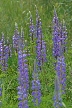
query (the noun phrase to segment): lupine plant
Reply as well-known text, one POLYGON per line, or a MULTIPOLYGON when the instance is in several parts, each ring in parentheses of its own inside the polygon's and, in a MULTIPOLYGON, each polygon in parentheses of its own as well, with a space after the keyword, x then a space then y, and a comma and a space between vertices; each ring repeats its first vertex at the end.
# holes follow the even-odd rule
POLYGON ((33 19, 30 11, 30 21, 29 30, 29 34, 32 46, 32 53, 34 53, 34 47, 33 47, 35 40, 35 25, 33 23, 33 19))
POLYGON ((67 33, 66 27, 64 22, 63 20, 63 24, 59 22, 57 15, 56 10, 54 10, 54 14, 53 23, 53 54, 56 59, 58 58, 56 57, 59 57, 63 55, 64 55, 66 43, 67 33))
POLYGON ((56 70, 58 78, 60 82, 62 93, 65 93, 66 83, 66 66, 65 62, 64 58, 65 60, 64 56, 59 57, 57 59, 56 70))
POLYGON ((59 79, 62 92, 63 93, 65 93, 66 83, 66 67, 64 54, 65 52, 66 47, 65 49, 66 44, 66 40, 67 36, 66 28, 64 24, 60 23, 59 22, 56 12, 56 10, 54 10, 53 26, 53 44, 54 42, 53 47, 53 54, 56 59, 55 67, 56 71, 57 74, 59 79))
POLYGON ((17 54, 18 51, 18 44, 20 39, 20 35, 18 31, 18 26, 16 22, 15 25, 15 32, 13 38, 13 47, 15 50, 17 54))
POLYGON ((55 9, 54 11, 53 24, 53 54, 56 59, 58 55, 59 56, 60 56, 60 52, 59 49, 60 51, 58 43, 59 35, 58 29, 59 27, 59 22, 56 11, 55 9))
POLYGON ((27 97, 28 97, 29 81, 28 70, 28 66, 26 62, 27 62, 26 57, 27 56, 23 50, 22 51, 23 46, 21 49, 21 45, 18 51, 18 66, 19 76, 18 80, 19 84, 18 89, 18 93, 19 99, 18 97, 19 102, 18 107, 21 108, 29 108, 28 105, 27 97))
POLYGON ((38 73, 36 59, 34 62, 34 70, 32 76, 33 80, 32 81, 32 91, 33 101, 35 106, 39 106, 39 105, 41 101, 41 86, 40 81, 38 77, 38 73))
POLYGON ((37 59, 37 63, 39 68, 40 71, 41 69, 41 67, 44 62, 46 62, 46 44, 43 39, 42 26, 41 20, 39 15, 38 14, 38 10, 36 10, 36 39, 37 37, 36 45, 36 49, 37 57, 36 55, 37 59))
POLYGON ((54 107, 57 108, 61 108, 63 106, 62 103, 61 91, 60 86, 59 80, 57 76, 56 75, 55 82, 55 87, 53 101, 54 99, 54 107))
POLYGON ((35 25, 34 27, 32 16, 30 12, 30 25, 29 29, 30 27, 29 33, 30 31, 30 35, 32 42, 34 42, 35 34, 35 25))
POLYGON ((1 55, 1 60, 2 70, 5 71, 6 71, 8 67, 8 63, 6 62, 8 62, 9 52, 9 48, 6 44, 5 46, 4 35, 2 35, 1 44, 0 48, 1 46, 1 53, 0 51, 1 55))
MULTIPOLYGON (((59 1, 60 2, 51 1, 47 4, 48 0, 39 0, 41 1, 35 0, 28 0, 30 1, 22 0, 7 0, 5 4, 5 0, 1 0, 0 3, 0 13, 0 23, 1 27, 0 30, 3 31, 2 29, 6 28, 5 32, 8 37, 12 36, 12 28, 15 21, 19 23, 19 25, 20 25, 24 26, 25 31, 25 35, 21 26, 21 32, 22 33, 18 32, 18 26, 16 22, 15 25, 15 31, 12 39, 13 43, 13 47, 16 53, 12 55, 13 56, 8 60, 10 60, 8 63, 10 63, 9 68, 7 63, 9 56, 11 56, 11 50, 9 40, 5 41, 4 35, 2 33, 2 38, 0 41, 0 67, 1 65, 0 74, 0 98, 1 96, 0 101, 2 104, 1 108, 29 108, 62 108, 66 108, 63 104, 63 100, 67 105, 67 108, 68 108, 72 108, 72 98, 70 95, 72 94, 72 90, 71 86, 72 82, 70 77, 69 75, 69 71, 68 66, 71 70, 71 64, 69 60, 68 64, 67 71, 67 89, 66 86, 66 66, 65 61, 66 43, 67 35, 66 26, 64 22, 60 22, 57 16, 56 10, 54 10, 53 27, 53 54, 55 62, 55 70, 56 74, 55 83, 54 98, 53 96, 53 92, 54 84, 53 86, 54 74, 55 74, 52 66, 53 58, 51 58, 52 44, 51 40, 49 41, 51 35, 49 30, 50 28, 52 11, 48 12, 48 10, 52 10, 54 4, 59 10, 59 14, 63 12, 65 18, 66 16, 66 22, 67 20, 67 16, 65 15, 69 15, 68 26, 72 20, 70 17, 71 6, 71 4, 69 8, 68 5, 69 4, 71 0, 63 2, 59 1), (36 25, 34 25, 34 21, 33 18, 35 14, 34 5, 34 1, 38 8, 39 9, 42 16, 43 24, 45 24, 44 29, 44 34, 43 36, 42 27, 42 23, 36 7, 36 25), (26 14, 27 10, 29 13, 31 10, 32 8, 33 17, 30 12, 30 24, 28 22, 29 16, 28 18, 28 13, 26 14), (43 62, 46 62, 46 50, 49 51, 48 58, 49 58, 49 62, 45 63, 43 62), (45 34, 45 39, 50 42, 48 44, 44 40, 44 36, 45 34), (54 105, 52 101, 51 97, 53 97, 54 103, 54 105), (29 55, 31 54, 30 58, 27 58, 28 54, 29 55), (1 71, 5 71, 8 73, 6 74, 1 71), (2 83, 1 81, 2 81, 2 76, 4 79, 2 83), (33 104, 32 103, 31 99, 33 99, 33 104), (49 16, 51 18, 48 20, 49 16), (29 24, 29 29, 27 25, 29 24), (18 61, 16 59, 18 56, 18 61), (29 87, 29 84, 33 84, 31 85, 29 87), (24 38, 25 39, 27 40, 25 42, 24 38), (33 65, 34 65, 34 69, 33 70, 33 65), (65 9, 68 7, 66 11, 65 9), (28 37, 28 33, 29 31, 29 35, 28 37), (36 59, 35 61, 32 59, 36 59), (32 61, 34 61, 34 64, 33 63, 32 61), (17 64, 16 62, 18 62, 18 65, 17 64), (67 93, 64 95, 62 94, 67 93), (47 5, 45 3, 46 1, 47 5), (65 6, 64 7, 64 8, 61 7, 65 6), (27 38, 30 37, 30 39, 27 38), (65 90, 66 88, 67 92, 65 90), (29 3, 29 8, 28 6, 29 3), (48 13, 46 14, 43 13, 48 13), (31 53, 28 52, 30 51, 31 53), (38 72, 40 71, 41 73, 38 72), (17 91, 16 89, 17 86, 17 91)), ((72 46, 71 46, 68 53, 71 54, 70 50, 72 46)), ((64 17, 61 14, 60 17, 64 17)), ((70 30, 70 25, 69 27, 69 32, 70 30)), ((72 59, 72 58, 70 55, 71 59, 72 59)))

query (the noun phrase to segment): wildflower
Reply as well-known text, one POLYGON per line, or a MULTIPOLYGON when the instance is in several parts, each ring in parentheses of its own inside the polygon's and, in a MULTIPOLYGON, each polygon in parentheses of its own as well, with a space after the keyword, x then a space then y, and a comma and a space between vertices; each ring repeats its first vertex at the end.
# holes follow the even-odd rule
POLYGON ((35 29, 33 22, 32 15, 30 15, 30 27, 28 28, 30 28, 29 32, 30 30, 30 35, 32 42, 34 41, 35 29))
POLYGON ((61 94, 59 81, 57 76, 56 75, 55 82, 55 88, 53 100, 54 100, 54 106, 55 108, 59 108, 62 107, 62 101, 61 94))
POLYGON ((65 93, 66 81, 66 67, 64 55, 66 48, 66 41, 67 35, 65 23, 63 21, 63 25, 61 22, 60 24, 57 16, 56 11, 54 11, 53 26, 53 54, 56 59, 55 67, 56 71, 57 74, 60 82, 59 82, 61 87, 62 93, 65 93))
POLYGON ((5 71, 6 71, 8 67, 8 63, 6 62, 8 62, 9 52, 9 48, 6 44, 5 46, 4 35, 5 34, 2 34, 2 38, 0 44, 0 60, 1 62, 0 63, 2 67, 2 70, 5 71))
POLYGON ((18 89, 18 93, 19 99, 18 97, 19 102, 18 107, 21 108, 29 108, 28 105, 27 97, 28 97, 29 81, 28 72, 28 66, 26 62, 27 62, 26 57, 27 55, 23 53, 23 50, 21 49, 19 49, 18 54, 18 66, 19 76, 18 80, 19 84, 18 89))
POLYGON ((60 46, 59 41, 60 43, 59 30, 59 21, 57 15, 56 10, 54 10, 54 14, 53 23, 53 54, 56 59, 58 55, 59 57, 60 55, 60 46))
POLYGON ((36 39, 37 37, 36 45, 36 49, 37 57, 36 55, 37 60, 37 64, 39 68, 40 71, 41 69, 42 64, 46 61, 46 47, 45 43, 43 39, 42 29, 41 25, 42 26, 41 20, 38 14, 38 12, 37 10, 36 17, 36 39))
POLYGON ((19 32, 18 31, 18 27, 16 23, 15 25, 15 29, 16 27, 15 32, 13 38, 13 49, 14 47, 17 54, 18 51, 18 46, 20 38, 19 32))
POLYGON ((57 18, 56 9, 54 12, 53 25, 53 54, 56 59, 57 59, 58 56, 60 56, 64 55, 66 43, 67 34, 66 29, 65 23, 61 24, 63 23, 59 23, 58 16, 57 18))
POLYGON ((64 56, 59 57, 57 59, 56 70, 57 74, 60 84, 62 92, 63 93, 65 93, 66 83, 66 66, 64 58, 64 56))
POLYGON ((41 90, 41 85, 39 80, 38 77, 38 73, 36 69, 36 61, 34 61, 34 70, 32 76, 33 77, 32 84, 32 93, 34 105, 37 106, 40 104, 41 100, 41 92, 40 88, 41 90))

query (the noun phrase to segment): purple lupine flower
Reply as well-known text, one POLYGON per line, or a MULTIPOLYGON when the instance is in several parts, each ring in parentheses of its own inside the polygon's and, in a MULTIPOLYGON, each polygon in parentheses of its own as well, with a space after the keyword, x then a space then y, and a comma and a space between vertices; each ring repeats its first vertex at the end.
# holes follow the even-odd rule
POLYGON ((59 30, 59 21, 57 15, 56 10, 54 10, 54 14, 53 23, 53 54, 56 59, 58 55, 59 57, 60 55, 60 46, 59 41, 60 43, 59 30))
POLYGON ((66 44, 66 40, 67 36, 66 28, 65 24, 59 23, 58 18, 56 12, 57 11, 54 11, 53 26, 53 54, 56 59, 55 68, 60 82, 59 82, 61 87, 62 93, 65 93, 66 81, 66 65, 64 59, 65 59, 64 56, 66 44))
POLYGON ((18 89, 18 93, 19 99, 18 97, 19 102, 18 107, 21 108, 29 108, 28 105, 27 97, 28 97, 29 81, 28 72, 28 66, 26 62, 27 62, 26 57, 27 55, 22 52, 24 51, 19 49, 18 54, 18 64, 19 78, 18 77, 19 84, 18 89))
POLYGON ((65 93, 66 83, 66 67, 65 60, 64 56, 59 57, 57 59, 56 70, 57 74, 60 84, 62 92, 63 93, 65 93))
POLYGON ((42 64, 47 61, 46 55, 47 57, 46 52, 46 42, 42 40, 42 64))
POLYGON ((4 50, 3 48, 4 52, 4 53, 2 61, 2 69, 3 71, 7 70, 8 66, 8 63, 7 63, 9 55, 8 52, 9 48, 8 50, 8 46, 4 46, 4 50))
POLYGON ((41 70, 42 63, 43 64, 46 60, 46 47, 45 43, 43 39, 42 29, 41 25, 42 26, 41 20, 38 14, 38 10, 36 13, 36 39, 37 37, 36 45, 36 49, 37 57, 36 55, 37 59, 37 64, 40 70, 41 70))
POLYGON ((17 54, 18 51, 18 46, 20 38, 19 32, 18 31, 18 27, 16 23, 15 28, 16 28, 15 31, 13 38, 13 49, 14 47, 17 54))
POLYGON ((0 41, 0 63, 1 65, 2 57, 2 41, 0 41))
POLYGON ((67 36, 66 27, 64 23, 62 24, 63 23, 59 23, 58 16, 57 18, 56 9, 54 12, 53 25, 53 54, 56 59, 57 59, 58 56, 62 56, 64 54, 66 45, 66 40, 67 36))
POLYGON ((2 39, 0 41, 0 64, 2 64, 3 55, 3 51, 4 47, 3 49, 5 41, 4 40, 4 34, 2 32, 2 39))
POLYGON ((62 36, 63 40, 62 38, 63 51, 64 53, 66 50, 66 43, 67 35, 67 31, 66 26, 64 21, 63 19, 62 30, 62 36))
POLYGON ((57 108, 61 108, 63 106, 62 103, 61 93, 59 81, 57 76, 56 75, 55 82, 55 88, 53 100, 54 100, 54 107, 57 108))
POLYGON ((40 17, 38 13, 38 10, 36 10, 36 38, 40 37, 39 36, 39 33, 42 25, 40 17))
POLYGON ((36 61, 34 61, 34 70, 32 76, 33 77, 32 84, 32 91, 33 101, 35 106, 39 106, 39 105, 41 101, 41 87, 40 80, 38 78, 38 73, 36 67, 36 61))
POLYGON ((30 27, 29 33, 30 31, 30 35, 32 42, 34 41, 35 29, 35 27, 33 23, 32 15, 30 15, 30 25, 29 29, 30 27))
POLYGON ((2 37, 0 44, 0 60, 1 62, 0 63, 2 67, 2 70, 5 71, 7 70, 8 64, 7 65, 8 57, 8 46, 5 45, 4 36, 3 34, 2 37))

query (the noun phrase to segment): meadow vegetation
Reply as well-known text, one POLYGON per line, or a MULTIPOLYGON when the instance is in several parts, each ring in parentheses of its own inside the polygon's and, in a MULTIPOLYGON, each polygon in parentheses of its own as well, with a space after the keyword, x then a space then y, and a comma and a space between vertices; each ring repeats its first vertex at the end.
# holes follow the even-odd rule
POLYGON ((54 68, 54 64, 55 60, 53 56, 53 50, 52 52, 53 46, 53 42, 52 37, 53 39, 52 32, 52 22, 54 15, 54 7, 55 7, 59 20, 62 21, 64 20, 66 25, 67 31, 67 40, 66 47, 67 47, 66 51, 64 55, 65 56, 66 70, 66 92, 62 97, 63 103, 63 107, 61 108, 72 108, 72 37, 71 39, 72 31, 72 0, 0 0, 0 40, 2 37, 2 33, 4 33, 4 37, 6 42, 8 38, 11 48, 11 57, 8 58, 8 67, 6 71, 2 71, 1 65, 0 68, 0 85, 2 89, 2 96, 0 97, 1 103, 1 108, 18 108, 18 102, 19 104, 18 97, 18 93, 17 95, 18 89, 17 91, 18 83, 18 54, 14 51, 12 43, 13 43, 12 39, 14 34, 15 26, 16 22, 18 25, 18 30, 20 34, 21 32, 21 28, 23 28, 24 34, 24 40, 26 41, 26 45, 24 49, 24 50, 28 50, 29 55, 30 54, 27 58, 28 62, 29 84, 28 103, 29 107, 30 108, 54 108, 53 104, 54 104, 53 98, 54 94, 55 79, 56 73, 54 68), (31 13, 33 20, 34 25, 36 25, 36 7, 37 7, 39 15, 41 19, 42 25, 43 39, 44 39, 46 43, 46 47, 47 61, 43 64, 42 69, 39 73, 39 78, 41 85, 41 93, 42 97, 41 98, 41 102, 39 106, 34 106, 34 102, 33 104, 32 99, 33 98, 31 94, 32 93, 31 86, 32 78, 33 80, 32 75, 34 68, 34 60, 36 56, 36 52, 31 48, 35 48, 36 44, 35 41, 33 44, 32 41, 30 39, 29 31, 30 17, 30 13, 31 13))

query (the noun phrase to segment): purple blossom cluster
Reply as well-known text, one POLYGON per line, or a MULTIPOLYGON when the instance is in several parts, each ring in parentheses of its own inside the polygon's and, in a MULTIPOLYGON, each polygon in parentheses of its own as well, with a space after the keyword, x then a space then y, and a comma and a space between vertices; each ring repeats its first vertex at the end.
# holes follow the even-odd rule
POLYGON ((41 70, 41 67, 44 62, 46 62, 46 44, 44 40, 43 40, 42 27, 41 28, 42 25, 40 17, 38 14, 38 12, 37 10, 36 17, 36 39, 37 37, 36 45, 36 49, 37 57, 36 55, 37 60, 37 64, 40 70, 41 70))
POLYGON ((20 38, 19 32, 18 31, 18 27, 16 23, 15 28, 16 28, 15 31, 13 38, 13 47, 15 50, 17 54, 18 51, 18 46, 20 38))
MULTIPOLYGON (((10 45, 7 40, 7 46, 5 43, 4 34, 2 34, 2 37, 0 41, 0 63, 2 70, 2 71, 6 72, 6 71, 8 67, 8 59, 11 55, 11 50, 10 45)), ((2 82, 0 77, 0 96, 2 96, 2 86, 1 88, 2 82)), ((0 107, 2 103, 0 100, 0 107)))
POLYGON ((56 68, 58 79, 59 79, 62 92, 63 93, 65 93, 66 83, 66 67, 65 60, 64 56, 60 56, 62 57, 58 57, 57 60, 56 68))
POLYGON ((64 105, 62 105, 62 100, 61 93, 60 84, 57 76, 56 75, 55 82, 55 88, 53 100, 54 100, 54 107, 56 108, 60 108, 64 105))
POLYGON ((35 32, 35 27, 33 23, 32 15, 30 15, 30 25, 29 29, 30 27, 29 33, 30 31, 30 35, 32 42, 34 42, 35 32))
POLYGON ((0 63, 2 67, 2 70, 5 71, 6 71, 8 67, 8 62, 7 64, 9 56, 11 56, 11 49, 9 44, 7 45, 5 45, 4 35, 3 33, 2 38, 0 42, 0 63))
POLYGON ((32 76, 33 80, 32 81, 32 91, 33 101, 35 106, 39 106, 39 105, 41 101, 41 86, 40 81, 38 77, 38 73, 36 67, 37 69, 36 65, 36 61, 34 61, 34 70, 32 76))
POLYGON ((28 95, 29 83, 28 69, 28 66, 26 62, 27 62, 26 57, 27 55, 22 52, 24 51, 20 50, 18 52, 18 66, 19 76, 18 80, 19 82, 18 91, 19 99, 18 97, 19 102, 19 106, 18 104, 19 108, 28 108, 28 104, 27 99, 28 95))
POLYGON ((66 47, 66 44, 67 33, 66 30, 67 32, 66 27, 64 22, 63 20, 63 25, 61 22, 60 24, 57 16, 56 11, 55 9, 54 13, 53 24, 53 54, 56 59, 57 59, 58 56, 62 56, 64 53, 66 49, 65 45, 66 47))
MULTIPOLYGON (((62 94, 65 94, 66 84, 66 67, 64 54, 66 50, 66 46, 67 32, 66 27, 64 22, 63 20, 63 24, 59 22, 59 20, 56 13, 56 10, 54 10, 53 26, 53 54, 56 60, 55 67, 57 78, 59 80, 59 84, 55 85, 57 86, 61 86, 59 87, 60 89, 62 94)), ((55 100, 54 105, 55 103, 55 108, 60 108, 59 105, 58 100, 56 100, 57 98, 56 97, 56 93, 55 95, 55 100), (56 103, 58 103, 57 107, 56 104, 56 103)))

